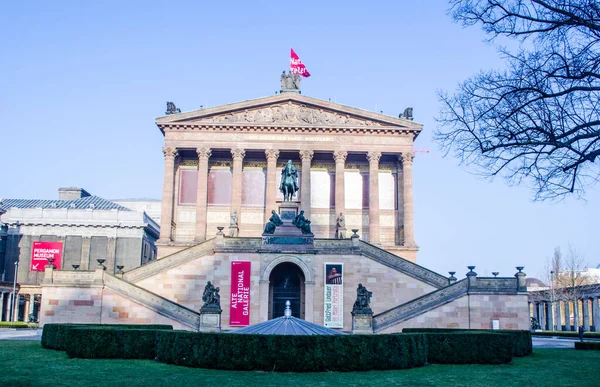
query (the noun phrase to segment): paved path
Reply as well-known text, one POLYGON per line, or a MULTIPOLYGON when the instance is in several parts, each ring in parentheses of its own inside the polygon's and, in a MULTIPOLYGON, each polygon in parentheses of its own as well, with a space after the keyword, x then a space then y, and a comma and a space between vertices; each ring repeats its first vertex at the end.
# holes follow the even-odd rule
POLYGON ((6 329, 2 328, 4 329, 0 329, 0 340, 41 340, 42 329, 6 329))

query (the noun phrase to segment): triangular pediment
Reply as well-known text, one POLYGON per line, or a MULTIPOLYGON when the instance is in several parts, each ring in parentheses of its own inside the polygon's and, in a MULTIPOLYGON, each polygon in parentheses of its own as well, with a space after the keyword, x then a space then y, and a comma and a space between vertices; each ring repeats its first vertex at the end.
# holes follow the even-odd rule
POLYGON ((283 93, 278 95, 204 109, 165 116, 157 119, 156 123, 161 129, 165 126, 225 125, 264 126, 291 126, 324 127, 324 126, 353 128, 357 127, 388 128, 395 128, 407 131, 420 132, 422 125, 406 119, 393 117, 385 115, 293 93, 283 93))

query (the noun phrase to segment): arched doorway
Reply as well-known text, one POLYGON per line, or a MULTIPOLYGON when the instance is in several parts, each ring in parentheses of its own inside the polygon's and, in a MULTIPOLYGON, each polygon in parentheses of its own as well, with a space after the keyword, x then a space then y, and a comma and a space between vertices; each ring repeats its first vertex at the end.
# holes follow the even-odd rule
POLYGON ((305 277, 299 266, 289 262, 285 262, 276 266, 271 272, 269 279, 269 314, 268 318, 271 319, 283 316, 285 308, 285 303, 288 299, 291 304, 292 316, 305 319, 305 277))

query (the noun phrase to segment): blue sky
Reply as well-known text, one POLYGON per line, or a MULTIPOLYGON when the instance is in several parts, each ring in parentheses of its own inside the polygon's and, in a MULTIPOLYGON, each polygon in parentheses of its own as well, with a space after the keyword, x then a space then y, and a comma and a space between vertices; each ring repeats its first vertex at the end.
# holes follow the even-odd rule
POLYGON ((459 82, 481 69, 503 67, 500 57, 477 27, 463 28, 446 16, 447 2, 438 0, 424 2, 356 1, 311 1, 294 2, 256 1, 187 1, 7 2, 0 12, 1 47, 0 52, 0 142, 3 166, 0 178, 0 198, 55 198, 60 186, 79 186, 105 198, 160 197, 163 169, 162 136, 153 119, 164 114, 167 99, 185 111, 271 95, 279 88, 279 74, 289 66, 289 46, 294 48, 313 76, 302 82, 302 94, 395 116, 411 105, 416 121, 425 125, 414 147, 431 151, 417 154, 414 164, 415 228, 419 263, 443 274, 451 270, 464 277, 467 265, 476 265, 479 275, 491 275, 492 270, 512 276, 520 264, 530 276, 544 277, 544 265, 555 247, 571 243, 592 266, 600 265, 600 244, 595 220, 600 212, 600 193, 597 187, 589 190, 585 201, 570 198, 558 203, 534 203, 528 187, 509 187, 501 180, 492 182, 474 177, 453 158, 445 158, 431 139, 439 106, 436 90, 454 90, 459 82))

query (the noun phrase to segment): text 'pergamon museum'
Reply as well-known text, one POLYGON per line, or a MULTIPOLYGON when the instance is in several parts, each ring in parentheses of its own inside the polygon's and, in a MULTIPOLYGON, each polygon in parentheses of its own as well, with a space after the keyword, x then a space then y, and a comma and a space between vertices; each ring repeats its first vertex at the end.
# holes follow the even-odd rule
MULTIPOLYGON (((397 118, 302 95, 298 75, 283 73, 280 92, 272 96, 182 113, 171 101, 164 116, 155 120, 164 140, 164 160, 163 183, 160 217, 154 225, 156 237, 143 239, 150 241, 148 260, 140 256, 140 249, 114 254, 115 243, 107 245, 107 257, 95 250, 93 260, 88 252, 81 267, 56 267, 49 262, 39 276, 19 278, 19 285, 39 292, 39 323, 58 322, 113 323, 169 323, 177 329, 210 331, 223 330, 230 331, 283 316, 288 300, 292 316, 326 327, 354 333, 394 333, 408 327, 494 329, 530 329, 525 275, 520 268, 510 277, 479 277, 472 268, 445 276, 418 265, 418 247, 415 241, 413 206, 413 144, 423 127, 414 121, 410 107, 397 118)), ((12 209, 4 207, 4 265, 10 279, 11 250, 20 244, 10 239, 41 226, 9 218, 12 209)), ((28 248, 20 247, 21 265, 28 266, 34 241, 45 240, 32 231, 28 248)), ((153 221, 140 218, 140 241, 153 221)), ((57 208, 40 209, 38 223, 43 223, 44 214, 57 208)), ((134 224, 137 218, 113 203, 134 224)), ((76 207, 63 209, 66 220, 76 207)), ((89 215, 101 209, 87 206, 89 215)), ((77 257, 84 256, 80 246, 77 257)), ((9 307, 4 299, 3 312, 9 307)))

